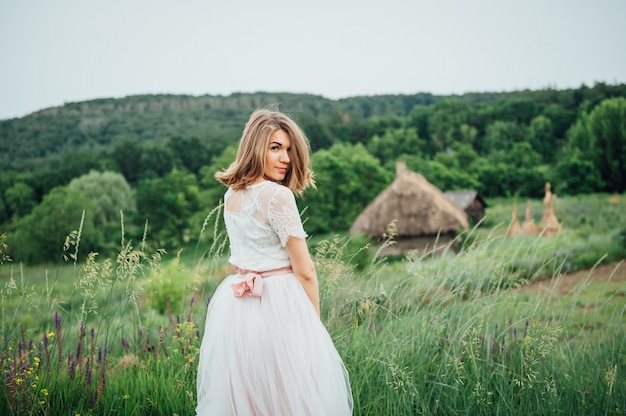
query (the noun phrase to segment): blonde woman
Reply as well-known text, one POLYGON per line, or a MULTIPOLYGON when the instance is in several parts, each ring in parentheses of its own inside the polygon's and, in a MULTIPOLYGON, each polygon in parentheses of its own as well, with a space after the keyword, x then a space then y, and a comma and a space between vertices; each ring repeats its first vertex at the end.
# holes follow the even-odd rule
POLYGON ((224 217, 230 242, 230 263, 236 267, 236 273, 225 278, 212 297, 207 314, 206 324, 200 351, 197 384, 197 415, 266 415, 270 416, 291 415, 351 415, 353 405, 347 371, 319 317, 320 313, 318 284, 315 268, 306 244, 306 237, 295 201, 294 193, 299 194, 314 183, 309 166, 309 143, 295 122, 280 112, 260 110, 252 114, 243 132, 236 158, 229 168, 216 174, 216 178, 228 187, 224 199, 224 217))

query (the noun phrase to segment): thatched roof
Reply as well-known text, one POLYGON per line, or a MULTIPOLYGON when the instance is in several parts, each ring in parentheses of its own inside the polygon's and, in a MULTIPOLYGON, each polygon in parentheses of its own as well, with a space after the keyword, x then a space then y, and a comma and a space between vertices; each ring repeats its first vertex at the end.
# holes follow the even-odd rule
POLYGON ((396 220, 397 237, 434 236, 438 234, 456 234, 460 228, 467 230, 469 226, 466 212, 461 209, 441 191, 427 181, 425 176, 399 168, 394 182, 373 200, 357 218, 349 231, 355 233, 361 232, 374 237, 380 237, 385 233, 389 224, 396 220))

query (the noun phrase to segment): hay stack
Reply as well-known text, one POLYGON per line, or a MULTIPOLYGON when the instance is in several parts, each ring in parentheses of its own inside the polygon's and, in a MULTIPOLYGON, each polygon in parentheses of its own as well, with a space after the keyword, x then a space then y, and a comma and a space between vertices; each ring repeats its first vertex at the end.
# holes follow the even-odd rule
POLYGON ((407 171, 404 162, 396 162, 396 179, 392 184, 374 199, 356 219, 350 230, 351 233, 363 233, 373 237, 380 237, 384 235, 390 222, 396 221, 397 237, 401 238, 427 236, 435 236, 439 234, 456 234, 460 227, 466 231, 469 227, 467 214, 437 188, 428 182, 424 176, 413 172, 407 171))
POLYGON ((531 209, 531 202, 528 200, 526 204, 525 219, 521 227, 522 231, 522 235, 536 235, 538 232, 537 226, 535 224, 531 209))
POLYGON ((540 234, 544 237, 552 237, 556 235, 560 234, 561 229, 561 225, 556 216, 553 209, 553 201, 556 197, 556 195, 551 193, 550 188, 550 183, 548 182, 546 183, 544 200, 545 206, 544 212, 541 220, 539 224, 539 228, 540 234))
POLYGON ((521 234, 522 230, 519 223, 518 218, 518 212, 516 204, 514 202, 512 209, 512 218, 508 228, 506 234, 507 237, 511 237, 516 236, 521 234))

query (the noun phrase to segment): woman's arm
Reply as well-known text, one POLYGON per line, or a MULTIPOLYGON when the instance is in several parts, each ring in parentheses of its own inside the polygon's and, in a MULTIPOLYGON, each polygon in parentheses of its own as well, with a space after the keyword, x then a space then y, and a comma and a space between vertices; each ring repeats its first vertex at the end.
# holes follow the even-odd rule
POLYGON ((320 315, 319 295, 318 282, 315 267, 310 255, 305 239, 296 237, 290 237, 285 246, 288 253, 295 276, 300 282, 313 305, 319 317, 320 315))

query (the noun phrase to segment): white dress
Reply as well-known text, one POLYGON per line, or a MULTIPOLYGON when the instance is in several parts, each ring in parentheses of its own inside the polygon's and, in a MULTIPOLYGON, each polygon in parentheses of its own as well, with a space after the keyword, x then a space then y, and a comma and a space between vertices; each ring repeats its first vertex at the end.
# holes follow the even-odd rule
MULTIPOLYGON (((351 415, 353 404, 347 372, 325 328, 301 285, 292 272, 262 278, 262 293, 260 297, 250 296, 236 297, 231 286, 244 280, 240 274, 227 276, 210 300, 200 352, 197 381, 197 415, 314 416, 332 416, 351 415)), ((289 238, 305 238, 306 234, 303 229, 293 194, 288 188, 270 181, 265 181, 240 191, 226 191, 224 217, 230 241, 231 255, 229 262, 241 269, 261 272, 283 268, 291 264, 284 245, 289 238)))

